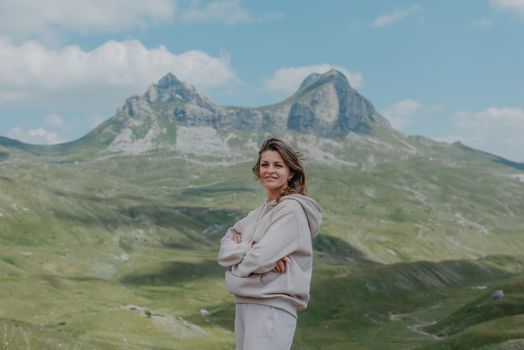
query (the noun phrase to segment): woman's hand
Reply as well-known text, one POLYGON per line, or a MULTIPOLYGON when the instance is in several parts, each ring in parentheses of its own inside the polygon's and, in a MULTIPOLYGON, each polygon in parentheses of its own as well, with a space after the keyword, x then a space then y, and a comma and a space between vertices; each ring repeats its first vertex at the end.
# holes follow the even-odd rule
POLYGON ((241 243, 242 240, 241 235, 240 233, 235 233, 235 241, 237 244, 241 243))
MULTIPOLYGON (((291 261, 290 260, 286 255, 285 257, 281 259, 277 262, 275 266, 271 271, 280 273, 284 273, 286 270, 287 263, 291 261)), ((251 246, 251 248, 254 248, 256 245, 256 241, 252 241, 251 246)), ((238 239, 242 239, 241 238, 236 238, 240 236, 238 233, 237 236, 234 238, 238 239)), ((240 243, 238 240, 237 243, 240 243)))
POLYGON ((280 273, 284 273, 286 270, 287 263, 291 261, 290 260, 286 255, 285 257, 279 260, 275 266, 271 271, 280 273))

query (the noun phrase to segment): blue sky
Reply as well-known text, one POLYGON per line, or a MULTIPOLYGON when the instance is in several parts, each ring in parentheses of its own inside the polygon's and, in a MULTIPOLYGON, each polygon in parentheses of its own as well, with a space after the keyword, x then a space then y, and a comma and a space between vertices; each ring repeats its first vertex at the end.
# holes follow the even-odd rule
POLYGON ((380 113, 390 120, 394 127, 407 134, 418 134, 448 142, 461 141, 471 146, 518 161, 524 160, 524 0, 402 1, 327 0, 323 1, 285 0, 244 1, 236 0, 195 1, 189 0, 112 1, 22 0, 1 0, 0 5, 0 134, 31 143, 54 143, 72 140, 82 136, 103 120, 111 117, 130 95, 143 93, 147 87, 169 72, 192 84, 218 104, 258 106, 277 102, 292 93, 308 74, 336 68, 347 74, 351 84, 372 102, 380 113))

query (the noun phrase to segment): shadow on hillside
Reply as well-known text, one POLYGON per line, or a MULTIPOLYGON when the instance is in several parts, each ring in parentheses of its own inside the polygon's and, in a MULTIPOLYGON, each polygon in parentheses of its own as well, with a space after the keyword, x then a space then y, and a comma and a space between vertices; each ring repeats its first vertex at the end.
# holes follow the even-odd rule
POLYGON ((224 234, 226 228, 243 216, 239 211, 201 207, 179 206, 167 207, 148 205, 141 205, 120 210, 121 214, 136 222, 137 221, 149 222, 161 227, 168 228, 176 228, 185 232, 206 234, 206 236, 213 236, 218 233, 224 234))
POLYGON ((119 279, 121 283, 136 285, 159 285, 163 286, 186 282, 209 276, 220 278, 224 273, 224 268, 218 265, 217 260, 207 260, 198 263, 176 262, 172 262, 159 264, 156 270, 145 272, 137 271, 125 274, 119 279))
POLYGON ((13 179, 10 178, 5 176, 0 176, 0 180, 11 183, 13 183, 13 179))
MULTIPOLYGON (((167 206, 151 204, 138 205, 122 208, 121 198, 114 198, 101 199, 94 196, 62 194, 55 192, 55 194, 99 203, 94 207, 90 205, 89 210, 73 212, 54 210, 54 216, 61 220, 73 222, 87 226, 96 226, 111 231, 124 227, 136 226, 140 227, 144 226, 151 227, 151 225, 167 229, 174 229, 191 236, 200 236, 206 239, 216 240, 224 234, 227 228, 246 214, 237 210, 219 209, 204 207, 178 206, 167 206)), ((146 198, 133 197, 132 200, 139 202, 147 202, 146 198)))
POLYGON ((96 283, 108 283, 107 280, 99 277, 91 276, 64 276, 49 274, 40 274, 40 279, 47 282, 51 287, 58 289, 66 288, 69 286, 69 282, 78 282, 83 283, 83 282, 91 284, 96 283))
POLYGON ((243 188, 245 187, 240 188, 220 187, 195 187, 191 188, 187 188, 179 193, 183 196, 203 196, 207 197, 210 196, 214 196, 232 193, 256 192, 256 190, 249 188, 243 188))
MULTIPOLYGON (((127 200, 132 201, 139 203, 151 201, 151 199, 146 197, 129 194, 120 194, 116 196, 112 197, 107 197, 103 194, 99 195, 73 192, 67 192, 60 190, 53 189, 49 191, 60 197, 78 200, 84 201, 88 201, 98 203, 106 203, 110 205, 117 205, 121 204, 123 200, 127 200)), ((91 189, 84 188, 85 192, 86 191, 91 189)))
POLYGON ((109 212, 105 211, 103 215, 97 213, 81 215, 80 213, 72 213, 55 209, 53 212, 53 216, 59 220, 69 222, 75 225, 80 225, 89 227, 93 226, 110 231, 114 231, 121 226, 130 224, 125 218, 112 216, 109 212))
POLYGON ((321 259, 327 263, 353 263, 366 261, 367 262, 371 262, 364 253, 355 248, 347 242, 339 238, 325 234, 319 234, 313 241, 313 249, 318 252, 321 259))
POLYGON ((452 293, 457 293, 466 295, 486 292, 473 287, 480 285, 490 285, 514 275, 524 267, 524 261, 522 257, 492 256, 475 260, 451 260, 439 262, 421 261, 383 265, 363 265, 362 268, 347 270, 340 268, 336 276, 315 272, 311 289, 311 302, 303 321, 306 326, 319 327, 326 322, 333 322, 333 326, 351 329, 366 327, 374 327, 389 320, 389 313, 409 313, 418 308, 436 305, 452 293))
POLYGON ((10 155, 8 152, 0 152, 0 161, 3 161, 9 159, 10 155))

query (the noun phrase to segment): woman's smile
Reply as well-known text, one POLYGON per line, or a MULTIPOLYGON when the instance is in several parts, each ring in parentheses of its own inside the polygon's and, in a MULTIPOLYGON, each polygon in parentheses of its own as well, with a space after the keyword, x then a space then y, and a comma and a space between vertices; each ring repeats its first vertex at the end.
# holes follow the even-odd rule
POLYGON ((266 189, 268 193, 268 200, 276 199, 279 194, 283 191, 292 175, 288 165, 284 161, 278 151, 268 150, 262 153, 261 158, 259 172, 261 183, 266 189))

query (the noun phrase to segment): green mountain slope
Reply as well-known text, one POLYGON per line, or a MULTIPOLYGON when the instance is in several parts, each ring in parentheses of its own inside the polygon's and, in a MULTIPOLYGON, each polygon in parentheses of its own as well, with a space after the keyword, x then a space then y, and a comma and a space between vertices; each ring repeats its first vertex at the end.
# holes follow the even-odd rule
MULTIPOLYGON (((215 263, 218 239, 229 225, 263 200, 264 195, 249 172, 250 162, 224 164, 182 159, 177 153, 151 152, 143 155, 114 157, 75 163, 60 163, 14 157, 2 163, 2 193, 0 197, 0 226, 2 285, 0 316, 63 331, 72 339, 96 339, 121 348, 126 338, 139 349, 184 344, 183 348, 210 348, 231 343, 232 300, 223 286, 222 271, 215 263), (144 313, 120 308, 131 304, 167 319, 179 317, 203 330, 208 335, 184 340, 180 336, 168 335, 144 313), (105 330, 108 326, 98 318, 102 314, 114 322, 109 335, 105 330), (201 308, 210 312, 206 318, 200 315, 201 308), (138 332, 135 327, 151 330, 138 332)), ((408 347, 409 339, 417 334, 408 329, 421 320, 415 315, 440 305, 435 314, 425 315, 424 319, 438 319, 446 309, 451 310, 486 292, 467 287, 499 283, 522 270, 522 261, 516 258, 438 262, 451 259, 473 259, 494 254, 519 255, 522 250, 521 220, 523 183, 509 177, 515 170, 481 158, 472 158, 452 146, 441 146, 450 148, 455 156, 431 161, 424 157, 364 166, 336 166, 307 160, 311 193, 324 208, 325 221, 321 235, 315 243, 317 254, 311 308, 301 319, 296 342, 304 348, 319 348, 310 344, 325 344, 326 348, 336 348, 352 342, 364 348, 373 348, 378 330, 396 339, 391 345, 408 347), (404 315, 398 320, 390 320, 396 314, 404 315), (419 260, 432 260, 436 263, 423 263, 419 260)), ((430 336, 418 335, 417 339, 423 343, 434 342, 430 336)))

